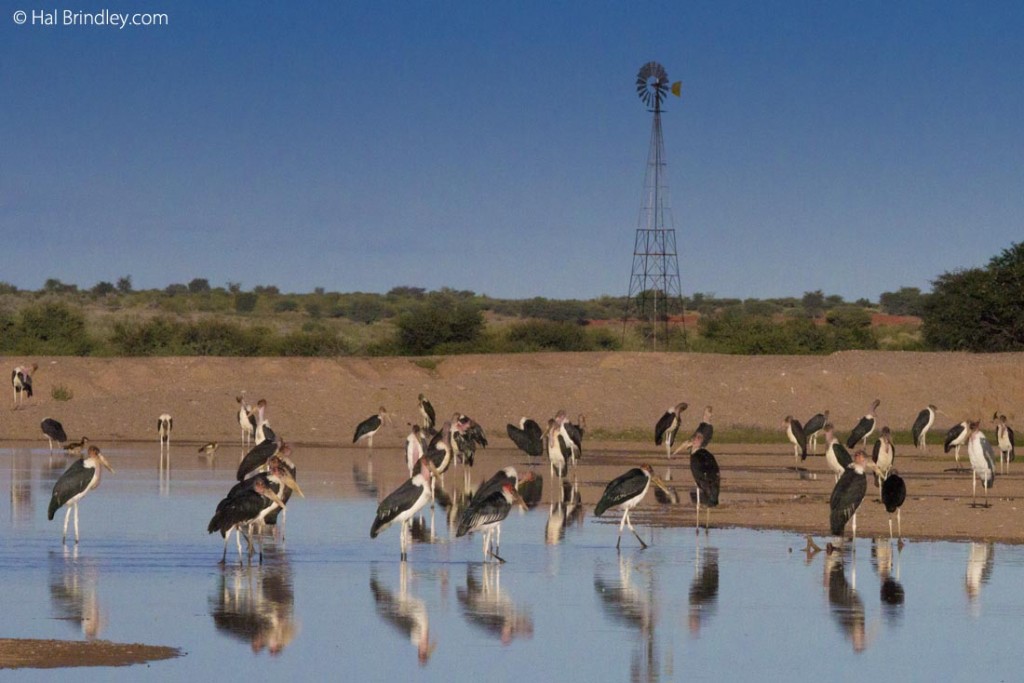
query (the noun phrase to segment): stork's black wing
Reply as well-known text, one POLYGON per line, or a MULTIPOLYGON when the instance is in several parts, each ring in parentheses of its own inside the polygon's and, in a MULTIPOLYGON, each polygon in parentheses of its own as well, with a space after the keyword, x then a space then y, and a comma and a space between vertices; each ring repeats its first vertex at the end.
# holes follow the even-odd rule
POLYGON ((804 424, 804 430, 807 435, 813 434, 823 429, 826 422, 826 419, 823 413, 817 413, 804 424))
POLYGON ((473 495, 469 503, 469 507, 483 500, 491 495, 495 492, 500 492, 506 482, 516 483, 504 470, 500 470, 481 485, 473 495))
POLYGON ((41 423, 41 428, 44 434, 50 438, 61 443, 66 442, 67 440, 67 435, 61 423, 53 418, 46 418, 41 423))
POLYGON ((633 468, 610 482, 606 488, 594 511, 596 516, 600 516, 607 510, 623 503, 639 495, 648 484, 649 479, 646 473, 640 468, 633 468))
POLYGON ((881 492, 882 501, 889 513, 895 512, 904 503, 906 496, 906 486, 904 480, 898 474, 890 474, 885 480, 882 485, 881 492))
POLYGON ((436 415, 435 410, 432 405, 428 400, 423 400, 422 405, 423 409, 426 414, 429 423, 427 428, 433 429, 436 424, 436 415))
POLYGON ((512 505, 506 500, 500 488, 466 508, 461 517, 457 532, 457 537, 463 536, 467 533, 487 524, 503 521, 508 515, 512 505))
POLYGON ((487 447, 488 442, 482 429, 479 424, 474 421, 466 431, 466 436, 472 441, 482 447, 487 447))
POLYGON ((415 502, 423 493, 423 485, 417 485, 411 477, 402 484, 385 498, 378 506, 375 519, 371 527, 370 535, 373 539, 383 530, 389 526, 399 514, 412 507, 415 502))
POLYGON ((583 431, 579 425, 569 422, 565 422, 565 428, 566 432, 578 451, 577 455, 578 457, 582 455, 582 449, 583 431))
POLYGON ((705 446, 709 444, 713 437, 714 429, 712 424, 704 422, 701 422, 695 430, 694 435, 699 434, 703 435, 703 445, 705 446))
POLYGON ((948 453, 954 446, 953 442, 959 438, 965 430, 965 426, 961 423, 953 426, 947 432, 944 444, 944 452, 948 453))
POLYGON ((912 434, 914 445, 920 448, 920 438, 922 432, 929 422, 930 414, 928 408, 920 411, 912 426, 912 434))
POLYGON ((543 453, 542 432, 538 432, 535 436, 524 428, 522 429, 512 424, 507 424, 507 434, 517 447, 529 455, 534 456, 541 456, 543 453))
POLYGON ((1007 432, 1007 436, 1011 447, 1009 454, 1009 460, 1014 462, 1015 458, 1015 435, 1013 430, 1008 425, 1006 428, 1007 432))
POLYGON ((718 505, 720 486, 720 468, 713 454, 702 448, 691 454, 690 461, 691 472, 702 495, 702 501, 711 508, 718 505))
POLYGON ((257 469, 262 466, 272 457, 278 452, 279 445, 276 441, 266 440, 251 449, 244 457, 239 466, 236 475, 236 479, 240 481, 257 469))
POLYGON ((860 505, 866 492, 866 477, 851 469, 847 469, 836 483, 830 498, 830 528, 832 534, 838 536, 843 534, 845 526, 860 505))
POLYGON ((832 446, 837 461, 842 467, 846 468, 853 462, 853 458, 847 449, 839 442, 835 442, 832 446))
POLYGON ((801 451, 801 461, 807 458, 807 434, 803 427, 797 419, 791 417, 790 424, 790 429, 796 439, 801 451))
POLYGON ((846 442, 847 448, 854 448, 858 442, 866 436, 874 428, 875 420, 866 416, 861 418, 856 426, 849 436, 846 442))
POLYGON ((670 412, 665 412, 657 422, 655 428, 655 444, 660 445, 662 444, 665 433, 671 426, 675 417, 674 413, 670 412))
POLYGON ((222 536, 226 536, 227 531, 237 524, 247 522, 257 517, 262 510, 271 502, 261 494, 253 489, 244 490, 232 497, 222 500, 208 525, 208 533, 220 532, 222 536))
POLYGON ((358 424, 353 437, 352 443, 356 443, 360 438, 378 429, 381 425, 381 419, 379 415, 373 415, 358 424))
POLYGON ((74 496, 84 491, 95 475, 95 468, 86 467, 82 458, 72 463, 56 482, 53 489, 48 511, 48 519, 52 520, 56 511, 74 496))

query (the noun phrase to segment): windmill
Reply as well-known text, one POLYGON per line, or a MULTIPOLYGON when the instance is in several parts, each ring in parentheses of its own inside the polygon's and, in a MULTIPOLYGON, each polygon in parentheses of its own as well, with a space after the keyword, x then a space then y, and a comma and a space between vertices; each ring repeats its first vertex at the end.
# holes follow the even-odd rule
POLYGON ((641 67, 636 80, 636 90, 639 98, 653 115, 653 121, 644 187, 644 201, 639 217, 635 238, 631 276, 623 323, 623 337, 631 314, 639 323, 652 349, 657 349, 660 327, 662 343, 667 342, 670 314, 682 312, 682 299, 675 233, 668 201, 664 146, 661 121, 662 105, 669 92, 678 97, 681 91, 681 82, 670 83, 666 70, 661 64, 651 61, 641 67))

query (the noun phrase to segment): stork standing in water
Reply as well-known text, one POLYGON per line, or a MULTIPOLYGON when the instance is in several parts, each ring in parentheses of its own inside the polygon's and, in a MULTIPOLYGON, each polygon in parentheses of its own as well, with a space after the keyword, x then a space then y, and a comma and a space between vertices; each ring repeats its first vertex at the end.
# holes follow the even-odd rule
POLYGON ((304 495, 295 480, 297 476, 297 469, 294 462, 290 458, 292 450, 289 445, 283 444, 280 450, 268 464, 268 473, 271 485, 281 498, 283 506, 276 506, 265 515, 263 522, 268 526, 272 526, 279 530, 282 540, 284 539, 288 504, 293 491, 304 499, 304 495), (278 526, 278 517, 281 521, 278 526))
POLYGON ((1003 473, 1008 472, 1009 464, 1015 457, 1015 435, 1013 430, 1007 423, 1007 419, 1006 415, 1002 415, 994 414, 993 418, 995 419, 997 434, 997 444, 1000 451, 1000 459, 1003 473))
POLYGON ((960 448, 967 443, 970 433, 970 422, 964 421, 948 429, 944 443, 944 452, 948 454, 953 448, 957 472, 961 470, 959 459, 960 448))
POLYGON ((549 460, 551 474, 560 478, 565 476, 567 468, 566 458, 559 439, 558 427, 555 419, 553 418, 548 421, 548 427, 543 436, 544 446, 547 452, 549 460))
POLYGON ((518 492, 519 488, 524 485, 535 480, 537 476, 532 472, 527 472, 521 479, 516 469, 511 466, 507 466, 498 471, 489 479, 482 484, 474 493, 470 501, 469 506, 491 495, 502 488, 505 482, 511 482, 518 492))
POLYGON ((519 449, 531 456, 537 457, 544 454, 544 443, 543 439, 544 433, 539 424, 534 420, 522 417, 517 427, 511 423, 507 425, 506 431, 509 437, 519 449))
POLYGON ((476 449, 480 447, 487 448, 488 442, 480 425, 471 418, 463 414, 457 413, 452 416, 451 427, 451 435, 454 455, 457 461, 472 468, 476 449))
POLYGON ((569 421, 567 414, 565 410, 561 410, 555 415, 555 420, 557 428, 557 439, 565 457, 572 465, 576 464, 581 454, 583 431, 579 425, 575 425, 569 421))
POLYGON ((874 481, 876 487, 880 486, 880 482, 885 480, 894 464, 895 452, 895 448, 891 436, 891 429, 887 426, 883 426, 880 433, 880 437, 876 441, 873 448, 872 456, 872 460, 877 467, 874 481))
POLYGON ((165 446, 169 451, 169 445, 171 433, 173 426, 173 420, 170 414, 164 413, 159 416, 157 423, 157 432, 162 452, 165 446))
POLYGON ((804 425, 804 432, 808 439, 809 446, 809 450, 812 455, 816 453, 818 437, 824 433, 825 425, 829 423, 830 410, 825 410, 824 412, 815 414, 804 425))
POLYGON ((666 451, 666 458, 671 457, 675 439, 681 424, 681 415, 688 407, 688 403, 681 402, 671 407, 660 417, 655 426, 654 440, 656 445, 660 445, 664 443, 666 451))
POLYGON ((624 512, 620 522, 618 539, 616 549, 620 547, 622 533, 624 526, 628 526, 645 549, 647 545, 636 531, 629 518, 629 512, 643 500, 652 482, 671 497, 671 493, 663 481, 653 472, 653 468, 648 464, 644 464, 637 468, 631 469, 608 484, 594 511, 595 516, 601 516, 607 509, 620 509, 624 512))
POLYGON ((406 561, 409 541, 408 523, 432 498, 432 480, 437 471, 428 458, 422 458, 419 462, 419 472, 401 485, 379 504, 370 532, 370 537, 375 538, 389 526, 396 522, 400 523, 400 535, 401 561, 406 561))
POLYGON ((101 467, 104 467, 113 474, 114 470, 98 448, 90 445, 87 457, 77 460, 63 473, 54 486, 48 509, 48 519, 52 521, 56 512, 61 506, 68 505, 63 528, 62 544, 66 542, 68 522, 73 509, 74 515, 75 544, 79 543, 78 503, 87 493, 100 485, 101 467))
POLYGON ((825 425, 824 431, 825 437, 825 456, 826 462, 830 469, 834 472, 836 482, 846 472, 848 467, 853 461, 853 459, 850 454, 834 435, 834 426, 830 423, 825 425))
POLYGON ((786 416, 783 425, 786 431, 787 438, 794 445, 794 454, 797 468, 799 468, 800 462, 807 458, 807 440, 805 432, 799 421, 791 416, 786 416))
POLYGON ((846 444, 847 448, 856 448, 858 441, 862 441, 862 447, 866 447, 867 438, 874 432, 877 423, 876 412, 880 403, 880 399, 875 399, 867 413, 863 416, 847 438, 846 444))
POLYGON ((51 456, 53 452, 53 443, 55 440, 62 449, 64 444, 67 440, 67 435, 61 423, 55 419, 49 418, 45 418, 41 423, 41 430, 48 439, 51 456))
POLYGON ((882 501, 889 516, 890 542, 892 538, 892 521, 891 516, 894 511, 897 515, 898 547, 903 548, 900 509, 906 498, 906 485, 895 469, 891 469, 882 484, 881 495, 882 501))
POLYGON ((976 507, 976 486, 979 478, 982 482, 985 495, 985 508, 991 507, 988 501, 988 492, 994 482, 995 475, 994 462, 994 450, 980 429, 979 421, 972 421, 969 425, 970 435, 968 441, 968 454, 972 467, 972 507, 976 507))
POLYGON ((841 540, 846 524, 852 520, 852 539, 856 541, 856 513, 866 493, 866 468, 873 468, 874 464, 867 460, 866 455, 861 449, 853 454, 853 461, 848 468, 835 484, 830 499, 830 528, 832 535, 837 537, 841 540))
POLYGON ((270 429, 269 421, 266 416, 267 405, 267 401, 261 398, 257 402, 255 412, 255 423, 253 441, 257 445, 267 440, 274 441, 273 433, 270 429))
POLYGON ((461 537, 471 532, 483 531, 483 551, 485 560, 491 556, 501 563, 506 562, 500 555, 500 525, 507 517, 513 505, 519 505, 524 511, 528 508, 517 491, 515 483, 510 479, 505 479, 499 488, 482 497, 475 497, 463 513, 455 537, 461 537))
POLYGON ((933 426, 937 410, 935 405, 929 404, 926 408, 922 409, 917 416, 912 426, 912 436, 915 445, 921 453, 927 452, 926 439, 928 430, 933 426))
MULTIPOLYGON (((235 485, 224 499, 218 503, 217 508, 208 525, 208 533, 220 532, 225 540, 221 564, 226 563, 226 554, 231 532, 235 531, 240 563, 242 559, 241 541, 240 536, 244 527, 250 529, 246 535, 250 561, 254 551, 253 534, 255 525, 260 524, 267 514, 278 507, 284 508, 284 503, 271 484, 270 476, 266 473, 262 473, 235 485)), ((260 552, 260 560, 262 563, 262 546, 260 552)), ((286 476, 282 481, 290 478, 286 476)))
POLYGON ((74 442, 70 442, 65 445, 64 450, 66 456, 78 457, 82 456, 83 452, 87 451, 89 441, 88 437, 83 436, 81 440, 74 442))
POLYGON ((390 416, 384 406, 381 406, 377 414, 369 417, 358 424, 355 431, 352 442, 353 444, 365 439, 369 448, 373 449, 373 437, 379 431, 386 421, 390 421, 390 416))
POLYGON ((237 419, 242 432, 242 444, 243 448, 248 448, 250 441, 254 439, 257 422, 252 406, 244 402, 243 396, 235 396, 239 406, 237 414, 237 419))
POLYGON ((236 480, 241 481, 266 468, 268 463, 284 446, 283 439, 276 438, 272 441, 265 441, 254 446, 242 459, 236 472, 236 480))
POLYGON ((690 469, 696 484, 696 530, 699 534, 699 515, 702 497, 707 511, 705 529, 707 534, 710 521, 710 509, 717 506, 719 502, 720 482, 720 469, 716 459, 704 446, 704 435, 700 432, 696 432, 691 441, 690 469))
POLYGON ((418 397, 418 408, 421 418, 421 428, 430 434, 435 428, 436 422, 436 412, 429 400, 427 400, 424 394, 420 393, 418 397))
POLYGON ((33 396, 32 375, 38 368, 38 364, 34 363, 30 367, 18 366, 12 371, 12 383, 14 394, 14 409, 18 408, 19 404, 23 404, 25 398, 30 398, 33 396))

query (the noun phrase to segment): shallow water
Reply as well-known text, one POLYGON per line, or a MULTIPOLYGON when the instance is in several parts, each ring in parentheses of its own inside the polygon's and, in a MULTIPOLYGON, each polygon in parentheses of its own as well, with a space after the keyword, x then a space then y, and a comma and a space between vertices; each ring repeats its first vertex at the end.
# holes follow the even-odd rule
MULTIPOLYGON (((322 679, 343 674, 346 680, 488 678, 496 680, 574 676, 582 680, 783 679, 861 678, 961 679, 982 674, 993 680, 1017 678, 1017 632, 1024 609, 1024 548, 980 543, 911 543, 900 552, 887 540, 858 539, 855 552, 806 554, 802 535, 718 528, 697 536, 692 529, 637 527, 652 547, 644 551, 627 531, 616 554, 617 517, 597 520, 588 508, 554 504, 546 467, 539 504, 527 513, 513 513, 502 528, 501 551, 508 564, 483 563, 479 537, 452 539, 441 507, 423 521, 408 563, 398 562, 398 528, 390 528, 374 541, 367 535, 379 497, 401 483, 401 454, 350 449, 300 449, 296 455, 305 498, 290 503, 284 538, 267 538, 264 564, 239 567, 233 541, 225 568, 218 565, 224 543, 204 531, 215 506, 232 482, 239 449, 222 449, 212 464, 185 445, 173 447, 169 468, 161 467, 155 444, 104 448, 116 470, 80 506, 81 544, 61 546, 62 509, 48 522, 45 513, 53 484, 68 462, 44 448, 0 448, 0 486, 9 493, 0 505, 0 582, 4 587, 4 638, 105 639, 179 647, 184 656, 143 666, 172 679, 246 676, 259 673, 322 679)), ((487 450, 472 473, 476 481, 510 462, 527 467, 512 451, 487 450)), ((136 679, 142 667, 76 669, 76 680, 136 679)), ((18 670, 4 677, 52 680, 53 671, 18 670)), ((579 471, 592 488, 608 478, 602 469, 579 471)), ((461 473, 448 473, 446 489, 461 481, 461 473)))

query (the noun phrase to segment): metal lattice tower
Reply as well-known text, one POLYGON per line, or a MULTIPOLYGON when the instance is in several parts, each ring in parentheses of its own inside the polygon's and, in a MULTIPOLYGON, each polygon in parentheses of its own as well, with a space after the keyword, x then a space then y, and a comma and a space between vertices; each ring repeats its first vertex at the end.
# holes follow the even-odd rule
POLYGON ((641 67, 636 82, 637 94, 653 114, 653 119, 644 189, 644 200, 640 213, 635 238, 631 276, 623 323, 623 336, 628 322, 632 315, 640 324, 652 349, 657 349, 659 338, 665 343, 668 337, 670 316, 682 314, 683 309, 675 230, 668 201, 667 177, 661 119, 662 102, 669 91, 679 97, 680 83, 670 84, 664 66, 652 61, 641 67))

